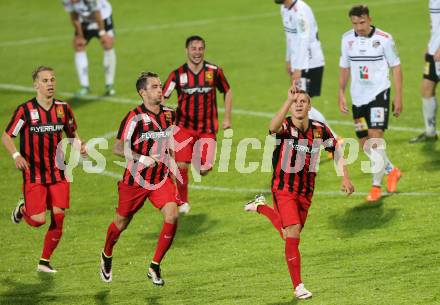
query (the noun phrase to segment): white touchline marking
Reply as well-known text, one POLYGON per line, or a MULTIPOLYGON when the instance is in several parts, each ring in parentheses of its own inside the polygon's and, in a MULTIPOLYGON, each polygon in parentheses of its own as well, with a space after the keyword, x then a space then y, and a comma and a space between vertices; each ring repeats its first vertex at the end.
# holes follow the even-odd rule
MULTIPOLYGON (((189 187, 190 189, 212 191, 228 193, 251 193, 255 194, 262 193, 271 193, 270 189, 248 188, 230 188, 226 187, 210 186, 198 185, 190 184, 189 187)), ((383 197, 390 196, 402 196, 425 197, 430 197, 439 196, 440 194, 439 192, 400 192, 392 194, 385 193, 383 193, 383 197)), ((313 193, 314 195, 321 196, 346 196, 346 194, 342 192, 332 191, 318 191, 313 193)), ((122 179, 122 173, 120 174, 111 171, 105 170, 99 174, 117 179, 122 179)), ((355 192, 350 196, 365 196, 369 193, 363 192, 355 192)))
MULTIPOLYGON (((206 19, 197 21, 184 21, 173 23, 155 24, 147 25, 131 28, 121 28, 116 29, 118 33, 139 32, 160 30, 174 28, 178 28, 191 27, 212 24, 237 21, 244 21, 248 20, 270 18, 279 16, 279 11, 275 12, 265 13, 260 14, 236 16, 222 17, 210 19, 206 19)), ((0 47, 18 46, 35 44, 66 40, 70 39, 72 35, 62 35, 58 36, 39 37, 7 41, 0 42, 0 47)), ((416 2, 419 0, 393 0, 389 1, 371 2, 368 3, 370 7, 376 5, 388 5, 408 3, 412 2, 416 2)), ((349 9, 350 5, 333 5, 335 6, 317 7, 312 10, 316 13, 342 9, 349 9)), ((62 10, 61 6, 59 10, 62 10)))
MULTIPOLYGON (((134 99, 119 97, 106 97, 94 95, 87 95, 80 98, 83 100, 95 100, 99 102, 108 102, 115 103, 136 105, 140 103, 139 98, 132 98, 134 99)), ((8 84, 0 83, 0 90, 20 92, 33 93, 35 92, 35 89, 31 87, 21 86, 22 85, 8 84)), ((233 108, 233 114, 247 116, 255 117, 272 118, 274 114, 265 112, 250 111, 242 109, 237 109, 233 108)), ((389 126, 388 130, 396 131, 415 132, 420 133, 426 130, 422 128, 416 128, 393 126, 389 126)), ((348 120, 347 121, 333 120, 326 120, 331 125, 353 126, 352 122, 348 120)), ((59 92, 57 96, 70 98, 75 96, 75 94, 70 92, 59 92)), ((224 112, 224 108, 218 107, 219 112, 224 112)), ((440 132, 439 130, 436 132, 440 132)))

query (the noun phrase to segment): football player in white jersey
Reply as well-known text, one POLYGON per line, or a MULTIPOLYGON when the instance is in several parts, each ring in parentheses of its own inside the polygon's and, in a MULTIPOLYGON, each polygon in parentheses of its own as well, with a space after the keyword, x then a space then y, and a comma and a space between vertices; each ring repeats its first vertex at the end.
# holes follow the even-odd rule
POLYGON ((436 123, 437 101, 435 94, 436 86, 440 79, 440 0, 430 0, 429 5, 431 24, 431 36, 428 45, 427 51, 425 55, 425 64, 422 85, 422 91, 423 111, 425 126, 425 132, 411 139, 409 142, 414 143, 426 141, 436 141, 438 137, 436 130, 436 123))
POLYGON ((73 46, 75 51, 75 64, 81 87, 76 95, 81 96, 90 93, 89 77, 88 72, 88 60, 86 51, 86 47, 90 40, 95 37, 99 39, 104 51, 103 61, 105 78, 105 95, 110 96, 115 94, 114 83, 116 64, 116 55, 113 47, 114 41, 114 33, 112 15, 112 8, 110 4, 107 0, 63 0, 63 4, 65 9, 70 15, 71 20, 75 30, 73 42, 73 46))
MULTIPOLYGON (((293 83, 299 88, 307 92, 311 98, 321 95, 321 89, 324 66, 324 57, 318 35, 318 27, 311 8, 302 0, 274 0, 276 4, 281 4, 281 12, 282 20, 286 36, 286 69, 293 83)), ((313 106, 309 112, 309 118, 322 122, 328 125, 324 116, 313 106)), ((337 137, 334 131, 331 132, 337 137)))
POLYGON ((339 108, 342 113, 348 113, 345 95, 345 89, 351 75, 351 85, 350 89, 355 130, 361 146, 372 162, 373 181, 371 190, 366 200, 370 202, 378 201, 381 197, 381 187, 383 175, 387 174, 387 191, 391 193, 396 191, 396 187, 401 175, 400 170, 392 165, 387 156, 383 140, 384 132, 388 125, 391 83, 389 77, 389 70, 392 70, 396 94, 395 92, 392 110, 394 116, 398 117, 402 110, 402 74, 400 64, 400 60, 395 47, 394 41, 391 35, 372 26, 368 7, 364 5, 358 5, 351 8, 349 15, 353 28, 344 34, 342 40, 342 54, 340 58, 339 103, 339 108))

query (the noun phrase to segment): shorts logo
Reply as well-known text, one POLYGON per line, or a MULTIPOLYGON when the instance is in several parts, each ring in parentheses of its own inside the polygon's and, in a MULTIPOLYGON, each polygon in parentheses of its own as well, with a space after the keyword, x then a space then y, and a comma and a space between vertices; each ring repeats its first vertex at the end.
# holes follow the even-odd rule
POLYGON ((57 106, 56 109, 57 118, 63 119, 65 115, 64 112, 63 106, 57 106))
POLYGON ((430 64, 429 62, 425 62, 424 69, 424 75, 429 75, 430 73, 430 64))
POLYGON ((30 114, 32 123, 34 123, 38 122, 39 118, 39 113, 37 109, 31 109, 30 114))
POLYGON ((359 118, 354 119, 354 121, 355 131, 358 132, 366 131, 368 130, 368 126, 365 118, 363 117, 359 118))
POLYGON ((370 110, 370 120, 372 124, 375 123, 384 123, 385 121, 385 109, 382 107, 372 107, 370 110))
POLYGON ((368 80, 369 78, 369 73, 368 66, 359 66, 360 78, 362 80, 368 80))
POLYGON ((206 71, 205 74, 205 82, 206 82, 210 85, 214 84, 213 83, 213 80, 214 76, 213 71, 206 71))
POLYGON ((180 85, 181 87, 185 86, 188 82, 188 77, 186 73, 184 73, 180 75, 179 79, 180 85))
POLYGON ((373 41, 372 45, 374 48, 378 48, 380 45, 380 41, 378 40, 374 40, 376 41, 373 41))

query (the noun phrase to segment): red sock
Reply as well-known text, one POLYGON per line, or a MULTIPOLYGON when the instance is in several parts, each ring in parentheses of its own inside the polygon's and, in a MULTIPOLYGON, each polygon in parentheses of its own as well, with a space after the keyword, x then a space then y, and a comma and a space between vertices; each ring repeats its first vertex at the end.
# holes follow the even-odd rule
POLYGON ((270 206, 264 205, 259 205, 257 208, 257 212, 267 217, 271 222, 275 228, 280 234, 282 239, 283 237, 281 220, 278 213, 272 208, 270 206))
POLYGON ((173 241, 175 234, 177 226, 177 222, 173 224, 164 222, 164 224, 158 240, 158 241, 154 257, 153 258, 153 262, 160 264, 161 261, 170 247, 173 241))
POLYGON ((113 222, 112 222, 108 228, 105 244, 104 249, 104 253, 107 257, 111 257, 112 255, 113 248, 117 241, 121 233, 121 232, 113 222))
POLYGON ((188 168, 186 167, 179 167, 179 171, 182 178, 182 182, 179 181, 179 179, 177 179, 177 187, 180 199, 183 202, 188 202, 188 168))
POLYGON ((290 275, 294 288, 302 282, 301 277, 301 259, 299 249, 298 247, 300 242, 300 238, 293 238, 287 237, 285 245, 285 256, 289 271, 290 275))
POLYGON ((57 246, 61 238, 64 218, 64 213, 53 214, 52 212, 51 219, 51 223, 45 237, 44 246, 41 258, 46 260, 50 260, 51 255, 57 246))

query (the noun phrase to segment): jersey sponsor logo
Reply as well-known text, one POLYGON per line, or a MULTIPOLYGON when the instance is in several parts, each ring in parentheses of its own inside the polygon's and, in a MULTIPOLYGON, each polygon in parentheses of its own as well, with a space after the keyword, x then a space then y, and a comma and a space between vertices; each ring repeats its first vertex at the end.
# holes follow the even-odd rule
POLYGON ((368 66, 359 66, 360 78, 362 80, 368 80, 369 78, 369 71, 368 66))
POLYGON ((65 115, 64 112, 63 106, 60 106, 60 105, 56 107, 56 112, 57 118, 63 119, 65 115))
POLYGON ((385 119, 385 109, 382 107, 372 107, 370 110, 370 121, 372 124, 379 123, 384 123, 385 119))
POLYGON ((53 133, 62 131, 64 127, 64 125, 60 124, 41 124, 43 125, 31 126, 30 127, 30 132, 33 133, 53 133))
POLYGON ((209 93, 212 89, 212 87, 195 87, 193 88, 186 88, 182 89, 183 92, 190 95, 197 93, 200 93, 204 94, 209 93))
POLYGON ((310 147, 306 145, 296 144, 292 141, 288 141, 288 145, 295 150, 299 152, 306 153, 316 153, 320 152, 320 146, 314 147, 310 147))
POLYGON ((39 118, 39 113, 37 109, 32 109, 30 110, 31 122, 34 123, 38 122, 39 118))
POLYGON ((354 119, 355 130, 356 132, 360 132, 368 130, 368 126, 365 118, 363 117, 358 118, 354 119))
POLYGON ((205 82, 206 82, 210 85, 214 84, 213 83, 214 74, 213 71, 206 71, 205 74, 205 82))
POLYGON ((379 40, 375 40, 372 42, 372 46, 375 48, 378 48, 380 45, 381 44, 379 40))
POLYGON ((169 138, 172 133, 170 129, 169 131, 168 129, 164 131, 150 131, 143 133, 142 133, 140 138, 135 144, 139 143, 146 140, 153 139, 169 138))
POLYGON ((182 73, 184 74, 180 74, 179 78, 179 82, 181 87, 186 85, 188 82, 188 77, 186 73, 182 73))

